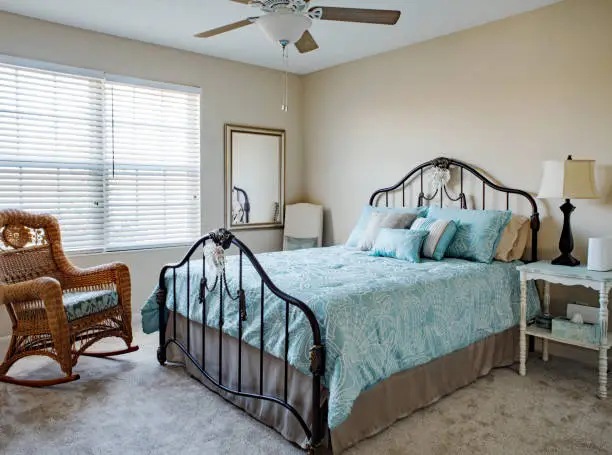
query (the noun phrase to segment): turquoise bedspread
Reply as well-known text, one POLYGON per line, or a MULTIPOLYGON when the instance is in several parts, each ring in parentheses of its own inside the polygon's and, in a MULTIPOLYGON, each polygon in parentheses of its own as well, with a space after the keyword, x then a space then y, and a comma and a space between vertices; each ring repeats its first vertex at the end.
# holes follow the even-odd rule
MULTIPOLYGON (((439 262, 431 261, 415 264, 395 259, 372 257, 365 253, 338 246, 334 247, 261 254, 257 257, 275 284, 282 290, 308 304, 318 318, 326 351, 326 369, 323 382, 330 392, 328 423, 332 429, 342 423, 350 413, 353 403, 360 393, 397 372, 423 364, 518 324, 520 293, 519 274, 516 270, 517 263, 500 263, 484 264, 458 259, 446 259, 439 262)), ((311 331, 303 312, 291 307, 289 362, 303 373, 309 374, 309 350, 312 344, 311 331)), ((243 326, 243 340, 259 348, 260 279, 245 257, 243 285, 246 295, 248 319, 243 326)), ((285 304, 266 290, 265 311, 265 350, 281 359, 284 354, 284 332, 285 304)), ((202 309, 198 299, 201 264, 199 260, 190 263, 190 315, 192 320, 202 322, 202 309)), ((153 294, 142 309, 144 332, 149 333, 158 330, 158 308, 153 294)), ((225 332, 233 336, 238 334, 238 304, 226 297, 224 306, 225 332)), ((218 328, 219 295, 215 292, 207 296, 207 325, 218 328)), ((177 274, 178 309, 181 314, 186 315, 186 270, 184 266, 177 274)), ((235 255, 227 258, 228 285, 235 295, 238 261, 235 255)), ((531 281, 528 290, 528 315, 533 316, 540 310, 535 284, 531 281)), ((166 275, 168 309, 173 307, 172 273, 166 275)))

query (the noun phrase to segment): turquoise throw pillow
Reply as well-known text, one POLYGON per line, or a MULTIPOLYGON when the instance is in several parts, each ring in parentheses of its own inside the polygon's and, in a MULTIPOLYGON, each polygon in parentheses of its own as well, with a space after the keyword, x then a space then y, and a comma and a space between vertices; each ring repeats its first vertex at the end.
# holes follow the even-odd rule
POLYGON ((345 245, 346 247, 357 248, 362 235, 365 231, 369 221, 370 215, 373 212, 404 213, 414 214, 420 217, 426 217, 428 209, 427 207, 418 207, 414 208, 402 207, 374 207, 366 204, 363 209, 360 217, 356 225, 350 235, 345 245))
POLYGON ((511 211, 485 210, 467 210, 446 208, 430 207, 427 218, 440 219, 452 219, 457 225, 457 231, 446 252, 445 256, 467 259, 485 263, 491 263, 503 232, 511 217, 511 211))
POLYGON ((428 235, 423 244, 422 256, 439 261, 443 259, 446 252, 451 243, 454 238, 457 231, 457 226, 455 222, 451 220, 437 220, 433 218, 419 218, 411 226, 410 230, 424 230, 428 231, 428 235))
POLYGON ((386 228, 382 228, 379 233, 369 254, 371 256, 396 258, 402 260, 415 263, 421 263, 420 252, 423 242, 427 236, 428 231, 422 230, 394 229, 386 228))

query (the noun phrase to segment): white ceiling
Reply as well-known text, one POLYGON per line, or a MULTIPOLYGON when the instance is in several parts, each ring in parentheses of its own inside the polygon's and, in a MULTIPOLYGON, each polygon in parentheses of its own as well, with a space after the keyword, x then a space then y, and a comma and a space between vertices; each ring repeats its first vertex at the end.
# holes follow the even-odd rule
MULTIPOLYGON (((258 14, 260 10, 226 0, 0 0, 0 10, 118 36, 277 69, 283 68, 279 46, 269 41, 257 26, 250 26, 208 39, 195 39, 193 34, 258 14)), ((321 46, 319 50, 301 56, 294 48, 290 56, 290 72, 305 74, 347 62, 476 26, 555 3, 560 0, 312 0, 312 6, 338 6, 402 10, 402 16, 396 26, 391 26, 315 21, 310 31, 321 46)))

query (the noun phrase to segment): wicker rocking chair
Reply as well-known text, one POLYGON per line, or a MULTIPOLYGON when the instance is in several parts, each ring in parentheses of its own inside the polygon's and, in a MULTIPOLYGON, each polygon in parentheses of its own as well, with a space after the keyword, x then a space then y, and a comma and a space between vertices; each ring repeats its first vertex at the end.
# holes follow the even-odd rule
POLYGON ((12 322, 12 333, 7 353, 0 367, 0 382, 39 387, 64 383, 79 379, 79 375, 71 372, 80 355, 103 357, 118 355, 138 350, 138 346, 132 346, 131 311, 131 287, 129 270, 125 264, 116 263, 85 269, 76 268, 65 255, 62 248, 59 224, 55 218, 49 215, 37 215, 15 210, 2 210, 0 214, 0 305, 5 305, 12 322), (30 355, 45 355, 57 361, 66 376, 60 378, 44 380, 29 380, 13 378, 7 375, 9 369, 17 360, 30 355), (121 337, 127 345, 127 349, 111 352, 85 352, 91 345, 105 337, 121 337))

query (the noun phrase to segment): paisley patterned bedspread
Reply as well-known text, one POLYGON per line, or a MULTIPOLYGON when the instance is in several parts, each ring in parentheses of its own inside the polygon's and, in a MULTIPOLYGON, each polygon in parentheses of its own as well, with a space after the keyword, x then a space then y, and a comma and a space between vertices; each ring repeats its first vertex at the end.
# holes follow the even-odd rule
MULTIPOLYGON (((350 413, 354 401, 360 393, 397 372, 423 364, 518 324, 520 295, 519 274, 516 270, 517 262, 484 264, 458 259, 445 259, 439 262, 431 261, 415 264, 395 259, 372 257, 363 252, 338 246, 334 247, 260 254, 256 256, 278 288, 308 304, 318 318, 326 351, 326 369, 323 382, 330 392, 328 423, 332 429, 342 423, 350 413)), ((243 325, 243 340, 259 348, 259 325, 261 280, 246 258, 244 264, 243 285, 246 295, 248 320, 243 325)), ((266 289, 264 309, 265 317, 265 350, 281 359, 284 355, 284 334, 285 304, 266 289)), ((308 356, 312 341, 310 326, 302 312, 292 307, 290 313, 290 339, 289 362, 303 373, 310 374, 308 356)), ((202 272, 201 260, 190 262, 190 318, 202 322, 202 308, 199 302, 199 283, 202 272)), ((238 303, 229 299, 226 294, 224 301, 224 332, 238 336, 238 303)), ((158 308, 153 294, 142 309, 143 329, 148 333, 158 330, 158 308)), ((187 271, 184 266, 176 275, 177 311, 186 316, 187 271)), ((212 292, 206 298, 207 325, 218 328, 220 304, 218 292, 212 292)), ((233 296, 237 291, 238 258, 230 255, 227 259, 227 281, 233 296)), ((540 308, 534 282, 528 282, 528 315, 535 315, 540 308)), ((167 308, 173 308, 173 273, 167 273, 167 308)))

